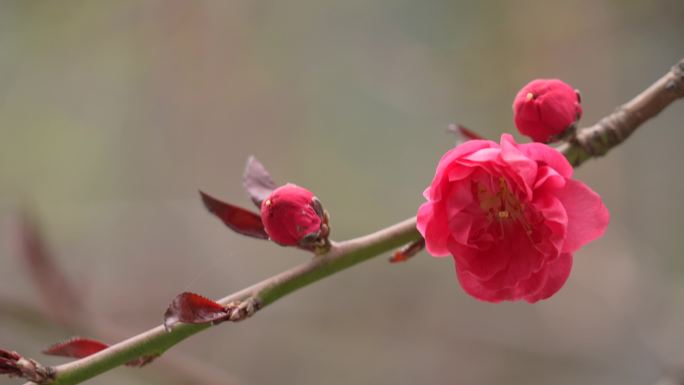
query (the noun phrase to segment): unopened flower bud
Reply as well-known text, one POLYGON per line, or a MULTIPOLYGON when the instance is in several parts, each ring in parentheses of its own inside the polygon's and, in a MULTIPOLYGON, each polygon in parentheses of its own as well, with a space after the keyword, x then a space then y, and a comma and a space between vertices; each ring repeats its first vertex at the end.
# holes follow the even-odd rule
POLYGON ((311 191, 293 184, 287 184, 274 190, 261 204, 261 218, 266 232, 271 240, 285 246, 298 246, 315 250, 316 243, 327 243, 327 218, 319 202, 311 191))
POLYGON ((579 94, 569 85, 558 79, 536 79, 527 84, 519 91, 514 100, 513 107, 515 124, 522 135, 530 136, 534 141, 547 143, 562 134, 569 128, 581 117, 582 113, 579 94))

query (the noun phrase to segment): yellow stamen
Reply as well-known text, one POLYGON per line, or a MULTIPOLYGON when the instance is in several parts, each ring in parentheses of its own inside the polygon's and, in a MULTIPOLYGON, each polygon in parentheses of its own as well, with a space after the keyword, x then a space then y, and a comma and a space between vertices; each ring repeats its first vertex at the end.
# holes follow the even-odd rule
POLYGON ((529 101, 533 99, 534 99, 534 94, 532 92, 528 92, 526 95, 526 99, 529 101))

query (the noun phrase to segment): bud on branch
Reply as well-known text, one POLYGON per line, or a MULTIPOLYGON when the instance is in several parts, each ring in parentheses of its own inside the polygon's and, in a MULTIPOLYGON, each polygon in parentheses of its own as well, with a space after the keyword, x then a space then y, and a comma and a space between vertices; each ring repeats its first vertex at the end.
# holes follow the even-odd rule
POLYGON ((535 141, 545 143, 559 139, 566 131, 574 127, 575 123, 581 118, 582 112, 579 93, 566 83, 557 79, 536 79, 527 84, 519 91, 514 100, 513 107, 515 125, 522 134, 530 137, 535 141))
POLYGON ((53 368, 43 366, 34 360, 25 358, 16 352, 0 349, 0 374, 8 375, 11 377, 19 377, 41 384, 50 382, 54 377, 55 372, 53 368))

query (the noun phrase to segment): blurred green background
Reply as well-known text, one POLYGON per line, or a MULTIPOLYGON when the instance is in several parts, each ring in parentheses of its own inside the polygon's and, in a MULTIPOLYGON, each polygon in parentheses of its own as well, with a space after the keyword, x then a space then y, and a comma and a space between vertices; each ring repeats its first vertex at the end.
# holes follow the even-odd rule
MULTIPOLYGON (((217 298, 306 260, 309 255, 233 234, 203 209, 196 192, 199 188, 233 203, 250 205, 239 183, 246 156, 254 153, 280 182, 291 181, 312 189, 331 213, 335 240, 365 234, 415 214, 438 159, 453 143, 446 124, 461 123, 492 139, 512 130, 511 100, 519 88, 534 77, 559 77, 582 91, 587 126, 650 85, 684 55, 684 2, 677 0, 639 1, 338 1, 7 1, 0 2, 0 298, 0 345, 52 364, 65 361, 40 355, 40 350, 75 333, 112 342, 159 324, 165 308, 175 295, 187 289, 217 298), (17 214, 23 207, 37 218, 62 270, 72 279, 89 312, 82 327, 64 327, 45 319, 46 306, 15 246, 17 214)), ((407 264, 389 265, 383 256, 289 296, 247 322, 215 328, 185 342, 145 370, 119 368, 89 383, 240 384, 651 384, 684 362, 684 221, 683 140, 684 103, 675 103, 605 158, 588 162, 576 174, 602 195, 613 216, 607 236, 576 253, 574 270, 564 289, 544 303, 482 304, 464 294, 456 280, 451 261, 422 254, 407 264), (170 376, 172 366, 185 374, 170 376)), ((1 384, 22 383, 0 377, 1 384)))

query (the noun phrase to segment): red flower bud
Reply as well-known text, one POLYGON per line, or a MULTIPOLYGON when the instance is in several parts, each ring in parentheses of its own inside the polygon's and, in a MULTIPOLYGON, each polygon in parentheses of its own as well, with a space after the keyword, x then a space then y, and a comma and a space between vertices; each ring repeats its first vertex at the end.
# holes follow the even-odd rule
POLYGON ((324 214, 320 204, 311 191, 293 184, 287 184, 274 190, 261 204, 261 218, 266 232, 271 240, 279 244, 287 246, 303 246, 304 241, 308 240, 312 241, 320 239, 322 233, 321 229, 324 222, 324 214))
POLYGON ((577 121, 581 117, 582 111, 579 94, 569 85, 558 79, 536 79, 527 84, 519 91, 514 100, 513 107, 515 124, 522 135, 530 136, 534 141, 547 143, 554 137, 562 133, 577 121))

